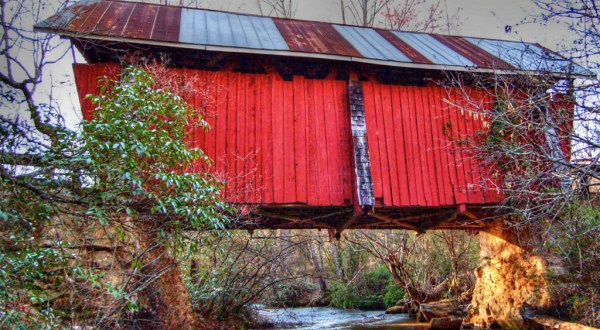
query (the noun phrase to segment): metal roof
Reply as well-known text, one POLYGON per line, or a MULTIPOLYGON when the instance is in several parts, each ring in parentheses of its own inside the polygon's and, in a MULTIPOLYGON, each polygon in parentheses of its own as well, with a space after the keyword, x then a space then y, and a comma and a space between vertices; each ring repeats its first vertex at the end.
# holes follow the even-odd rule
POLYGON ((482 71, 505 70, 547 71, 558 73, 573 73, 581 75, 591 75, 590 71, 536 44, 517 42, 408 32, 390 31, 362 27, 287 19, 282 19, 234 13, 133 2, 92 0, 83 0, 36 25, 36 29, 76 38, 98 39, 186 48, 232 52, 320 58, 395 66, 442 70, 467 70, 482 71))
POLYGON ((468 37, 466 40, 486 51, 520 69, 531 71, 568 72, 586 75, 590 72, 582 67, 558 55, 535 44, 496 40, 474 38, 468 37))
POLYGON ((205 44, 243 48, 265 49, 278 50, 289 50, 289 47, 279 32, 272 19, 265 17, 260 17, 202 10, 187 9, 182 9, 181 16, 181 31, 179 37, 179 42, 195 44, 205 44))
POLYGON ((411 60, 397 48, 389 42, 374 29, 361 27, 334 25, 334 27, 340 34, 344 38, 350 42, 359 52, 363 57, 382 60, 389 60, 401 62, 411 62, 411 60))
POLYGON ((393 34, 414 48, 432 62, 438 64, 465 66, 476 66, 475 64, 466 58, 448 47, 430 35, 426 34, 419 34, 407 32, 392 31, 393 34))

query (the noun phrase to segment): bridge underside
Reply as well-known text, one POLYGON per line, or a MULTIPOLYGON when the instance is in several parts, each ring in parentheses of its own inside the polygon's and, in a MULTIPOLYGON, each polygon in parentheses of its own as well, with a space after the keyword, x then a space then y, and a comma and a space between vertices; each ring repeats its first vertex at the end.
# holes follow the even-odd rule
POLYGON ((497 218, 492 205, 484 205, 468 206, 464 205, 449 207, 397 207, 375 206, 357 210, 352 206, 326 206, 320 207, 301 205, 250 205, 241 207, 238 220, 234 222, 239 229, 325 229, 334 231, 337 236, 345 229, 403 229, 412 230, 422 233, 426 231, 435 229, 484 230, 491 228, 497 218))

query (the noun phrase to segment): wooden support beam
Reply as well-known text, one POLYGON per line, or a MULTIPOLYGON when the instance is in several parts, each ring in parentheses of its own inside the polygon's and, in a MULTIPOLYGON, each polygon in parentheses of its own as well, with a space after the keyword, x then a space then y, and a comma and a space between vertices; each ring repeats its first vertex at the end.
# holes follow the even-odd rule
POLYGON ((366 209, 372 208, 375 204, 374 190, 371 172, 371 163, 367 138, 367 130, 365 113, 363 92, 361 82, 352 80, 348 83, 348 101, 350 118, 352 135, 354 172, 355 176, 355 186, 357 197, 356 212, 358 216, 366 209))
POLYGON ((396 219, 385 215, 374 213, 369 216, 381 220, 391 224, 397 225, 406 229, 413 230, 419 233, 423 233, 425 232, 421 229, 411 224, 404 222, 400 219, 396 219))

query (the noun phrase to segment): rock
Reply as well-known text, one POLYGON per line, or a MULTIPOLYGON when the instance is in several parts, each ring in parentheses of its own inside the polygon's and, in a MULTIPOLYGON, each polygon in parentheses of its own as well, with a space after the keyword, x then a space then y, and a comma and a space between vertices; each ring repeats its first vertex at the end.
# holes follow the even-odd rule
POLYGON ((413 315, 417 314, 419 308, 415 305, 409 300, 399 300, 395 305, 387 309, 385 313, 388 314, 409 314, 413 315))
POLYGON ((536 311, 528 306, 525 306, 521 311, 524 322, 524 329, 555 330, 590 330, 597 329, 591 327, 565 321, 549 316, 541 314, 536 313, 536 311))
POLYGON ((447 299, 434 302, 421 304, 418 315, 418 321, 428 321, 435 318, 446 318, 456 314, 457 310, 459 306, 458 302, 454 299, 447 299))
POLYGON ((468 316, 466 321, 480 327, 491 327, 495 324, 504 328, 523 328, 523 320, 520 314, 520 308, 526 304, 537 307, 544 307, 549 306, 550 300, 548 284, 544 276, 546 272, 545 262, 541 257, 532 255, 523 249, 491 234, 480 233, 480 253, 481 261, 475 272, 477 279, 468 316))
POLYGON ((408 307, 405 305, 396 305, 389 308, 384 312, 387 314, 408 314, 409 312, 409 307, 408 307))
POLYGON ((463 321, 462 318, 454 317, 446 317, 442 318, 432 318, 429 324, 429 330, 448 329, 453 330, 453 329, 457 330, 460 329, 463 321))

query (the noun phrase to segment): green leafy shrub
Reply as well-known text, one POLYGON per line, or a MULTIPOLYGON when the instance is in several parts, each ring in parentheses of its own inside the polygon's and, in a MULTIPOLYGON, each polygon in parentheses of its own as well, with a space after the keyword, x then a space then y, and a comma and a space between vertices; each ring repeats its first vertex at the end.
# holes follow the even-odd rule
POLYGON ((390 288, 393 282, 393 280, 387 269, 383 266, 379 266, 372 270, 357 274, 353 281, 346 283, 339 281, 333 284, 331 295, 331 306, 346 309, 363 309, 367 310, 382 309, 388 306, 385 299, 385 295, 389 292, 390 300, 394 294, 390 288))
POLYGON ((384 299, 384 303, 386 307, 390 307, 396 304, 397 302, 405 297, 405 290, 398 285, 393 281, 391 281, 393 280, 389 281, 383 298, 384 299))

